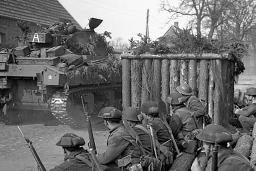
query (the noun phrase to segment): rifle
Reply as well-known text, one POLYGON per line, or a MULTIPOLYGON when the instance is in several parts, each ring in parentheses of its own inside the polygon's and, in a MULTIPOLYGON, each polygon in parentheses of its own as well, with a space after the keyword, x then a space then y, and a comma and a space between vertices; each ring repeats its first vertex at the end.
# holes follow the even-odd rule
MULTIPOLYGON (((97 159, 96 155, 97 153, 96 146, 93 134, 91 122, 90 117, 88 114, 88 113, 85 108, 83 97, 81 96, 82 105, 83 107, 83 111, 86 117, 86 119, 88 122, 88 126, 87 130, 88 128, 89 141, 88 145, 89 149, 89 152, 91 156, 94 163, 95 164, 98 171, 103 171, 103 170, 100 166, 100 164, 98 160, 97 159)), ((94 166, 92 163, 92 171, 94 171, 94 166)))
POLYGON ((37 163, 37 167, 39 171, 46 171, 46 170, 37 153, 35 149, 32 144, 32 140, 31 142, 28 138, 25 137, 22 131, 19 126, 17 126, 19 130, 19 132, 20 132, 22 136, 25 140, 28 146, 28 147, 30 150, 34 158, 37 163))
POLYGON ((82 104, 83 108, 83 111, 86 117, 86 119, 88 122, 88 127, 89 143, 89 148, 94 150, 95 154, 97 154, 96 146, 94 138, 92 129, 91 120, 89 115, 85 108, 85 106, 84 101, 82 95, 81 97, 82 104))
MULTIPOLYGON (((169 133, 171 137, 171 141, 173 142, 174 146, 175 149, 177 153, 177 157, 181 155, 181 153, 179 149, 173 134, 172 130, 167 122, 166 118, 167 108, 166 104, 162 101, 159 102, 159 107, 161 104, 161 109, 163 110, 161 114, 160 115, 162 121, 165 126, 168 130, 169 133)), ((170 114, 172 111, 172 109, 170 109, 170 114)), ((173 112, 171 115, 172 117, 173 112)))
POLYGON ((153 129, 151 125, 147 125, 148 129, 150 130, 150 134, 152 139, 153 148, 156 160, 157 158, 158 160, 158 155, 157 151, 155 138, 154 135, 153 129))

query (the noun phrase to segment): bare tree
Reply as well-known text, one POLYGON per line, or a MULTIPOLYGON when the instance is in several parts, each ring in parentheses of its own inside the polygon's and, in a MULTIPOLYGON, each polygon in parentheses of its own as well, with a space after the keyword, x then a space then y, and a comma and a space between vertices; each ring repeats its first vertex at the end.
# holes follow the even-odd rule
POLYGON ((181 0, 178 6, 179 7, 176 7, 172 6, 170 2, 173 0, 162 0, 161 3, 161 10, 168 12, 171 14, 171 17, 186 16, 190 16, 193 18, 191 19, 196 18, 196 28, 197 38, 201 38, 202 33, 201 30, 202 22, 205 16, 206 16, 205 12, 206 8, 206 0, 181 0))
POLYGON ((205 22, 207 23, 206 26, 207 27, 209 28, 208 36, 207 36, 209 40, 211 40, 213 36, 215 30, 221 25, 222 25, 225 19, 224 16, 225 11, 227 10, 229 5, 232 4, 232 0, 206 0, 206 14, 207 18, 205 22))
POLYGON ((228 10, 226 11, 225 16, 226 19, 224 23, 225 32, 229 34, 227 35, 233 39, 240 41, 244 39, 246 35, 248 35, 251 31, 254 26, 255 28, 256 16, 256 1, 254 0, 237 0, 232 2, 229 6, 228 10))

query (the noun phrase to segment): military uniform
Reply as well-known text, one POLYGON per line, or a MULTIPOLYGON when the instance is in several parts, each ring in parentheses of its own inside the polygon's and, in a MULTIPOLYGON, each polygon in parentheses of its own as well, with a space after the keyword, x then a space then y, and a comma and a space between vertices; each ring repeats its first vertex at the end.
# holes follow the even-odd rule
POLYGON ((194 130, 197 129, 196 122, 192 116, 191 113, 191 111, 184 105, 183 97, 180 93, 176 92, 174 92, 167 96, 166 102, 170 104, 172 106, 172 110, 173 114, 174 115, 178 116, 182 124, 181 131, 183 135, 184 136, 185 136, 190 133, 194 130))
MULTIPOLYGON (((140 122, 138 115, 139 117, 140 112, 138 109, 130 107, 129 107, 123 111, 123 121, 126 122, 126 121, 131 122, 136 124, 130 127, 134 130, 136 135, 132 135, 135 136, 133 137, 138 136, 139 139, 141 144, 140 144, 144 150, 147 155, 153 156, 153 150, 150 136, 149 132, 145 126, 141 124, 141 120, 140 122)), ((132 132, 131 134, 133 134, 132 132)))
MULTIPOLYGON (((210 124, 205 127, 196 137, 200 140, 204 142, 212 145, 217 144, 219 145, 219 148, 217 156, 217 161, 216 166, 218 171, 253 171, 253 168, 251 167, 249 162, 247 158, 236 152, 231 148, 226 147, 227 142, 231 142, 232 140, 232 136, 224 127, 220 125, 210 124)), ((207 163, 201 163, 195 167, 195 164, 193 169, 192 167, 191 169, 192 171, 197 170, 201 170, 203 165, 206 164, 205 166, 205 170, 207 171, 211 171, 212 169, 212 153, 210 152, 208 157, 204 156, 203 156, 198 160, 200 161, 204 161, 207 163)))
MULTIPOLYGON (((109 135, 107 141, 107 149, 101 154, 97 155, 97 158, 100 164, 109 166, 110 167, 117 167, 128 168, 139 163, 140 163, 140 156, 142 156, 142 153, 139 148, 135 143, 136 143, 134 139, 129 134, 125 129, 123 124, 120 123, 120 124, 111 130, 110 129, 109 135)), ((117 109, 113 107, 106 107, 101 110, 99 116, 103 118, 104 119, 116 119, 121 121, 122 117, 122 112, 117 109)))
POLYGON ((83 138, 71 133, 68 133, 61 137, 61 138, 57 143, 56 145, 65 148, 69 148, 71 147, 76 149, 72 151, 67 155, 65 156, 64 161, 64 162, 50 170, 51 171, 91 171, 92 169, 92 163, 90 157, 90 155, 87 150, 86 150, 79 146, 83 146, 85 143, 83 138))
MULTIPOLYGON (((240 115, 239 118, 239 120, 243 128, 246 132, 250 132, 252 130, 253 126, 256 121, 256 98, 250 105, 245 107, 241 109, 236 110, 235 113, 236 114, 240 115)), ((245 94, 249 96, 251 96, 255 98, 256 94, 256 88, 248 88, 245 94)))
POLYGON ((183 97, 180 93, 176 92, 174 92, 167 96, 166 102, 170 104, 172 109, 173 115, 179 118, 182 124, 180 131, 177 136, 177 143, 181 150, 188 153, 194 153, 196 150, 197 146, 197 142, 194 138, 194 130, 198 129, 197 128, 195 119, 192 117, 191 112, 191 111, 187 109, 183 102, 184 102, 183 97))
POLYGON ((202 128, 203 127, 203 123, 205 118, 204 119, 206 112, 206 104, 200 101, 200 99, 193 95, 192 89, 191 88, 188 84, 184 83, 176 88, 177 92, 181 94, 184 97, 181 97, 181 98, 186 106, 191 112, 192 116, 195 117, 196 120, 198 124, 198 128, 202 128))
MULTIPOLYGON (((165 142, 170 141, 171 137, 170 132, 169 134, 168 128, 164 125, 163 121, 159 118, 159 116, 155 116, 157 117, 152 117, 152 119, 148 121, 148 124, 151 125, 154 130, 155 134, 157 137, 158 142, 161 144, 166 143, 166 146, 172 147, 171 143, 167 143, 165 142)), ((141 111, 147 115, 151 115, 155 114, 158 115, 159 112, 158 103, 153 101, 149 101, 142 104, 141 111)))
POLYGON ((51 171, 90 171, 92 170, 91 165, 90 155, 87 150, 82 149, 75 152, 71 152, 71 154, 65 157, 65 161, 61 164, 52 169, 49 170, 51 171))

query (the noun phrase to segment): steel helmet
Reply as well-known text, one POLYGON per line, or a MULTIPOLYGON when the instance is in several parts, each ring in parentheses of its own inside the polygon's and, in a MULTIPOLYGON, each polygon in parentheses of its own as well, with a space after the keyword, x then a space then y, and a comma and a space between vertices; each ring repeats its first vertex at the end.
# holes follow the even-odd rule
POLYGON ((223 126, 215 124, 208 124, 196 137, 196 138, 202 141, 210 143, 220 143, 231 142, 233 140, 232 137, 231 133, 224 128, 223 126))
POLYGON ((185 97, 181 94, 180 93, 175 91, 176 92, 172 92, 168 97, 167 95, 166 102, 172 105, 179 105, 184 103, 187 99, 187 97, 185 97))
POLYGON ((256 96, 256 88, 252 87, 251 87, 247 89, 246 90, 245 94, 251 96, 256 96))
POLYGON ((77 147, 82 146, 86 143, 85 142, 83 138, 78 136, 78 135, 71 133, 67 133, 65 134, 64 134, 56 144, 57 146, 68 147, 77 147))
POLYGON ((190 96, 194 94, 193 93, 192 88, 186 83, 184 83, 182 84, 177 87, 176 88, 177 91, 181 94, 186 96, 190 96))
POLYGON ((148 101, 144 102, 141 106, 141 112, 142 112, 148 115, 155 114, 159 113, 159 106, 158 102, 154 101, 148 101))
POLYGON ((105 107, 101 109, 98 115, 98 117, 100 117, 104 119, 120 119, 121 121, 122 117, 122 112, 116 108, 114 107, 105 107))
POLYGON ((140 110, 137 109, 132 107, 128 107, 122 112, 123 114, 123 119, 127 120, 128 121, 140 121, 138 118, 139 113, 140 115, 140 110))

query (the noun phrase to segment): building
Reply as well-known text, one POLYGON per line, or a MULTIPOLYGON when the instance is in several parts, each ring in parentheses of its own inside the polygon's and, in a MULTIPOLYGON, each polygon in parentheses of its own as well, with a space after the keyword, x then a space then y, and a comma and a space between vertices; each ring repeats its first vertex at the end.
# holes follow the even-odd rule
POLYGON ((22 32, 18 25, 19 21, 25 22, 32 32, 38 31, 41 27, 41 26, 45 27, 53 24, 57 22, 61 19, 68 19, 80 29, 82 28, 77 22, 60 3, 56 0, 0 0, 0 48, 5 47, 13 47, 17 46, 18 42, 18 37, 22 35, 22 32))

